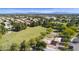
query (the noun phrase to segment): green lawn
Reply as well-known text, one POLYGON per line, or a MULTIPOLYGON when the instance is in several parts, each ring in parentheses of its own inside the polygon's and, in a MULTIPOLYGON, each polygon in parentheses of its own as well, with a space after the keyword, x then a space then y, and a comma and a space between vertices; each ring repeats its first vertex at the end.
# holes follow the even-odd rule
POLYGON ((40 36, 40 32, 46 32, 46 28, 40 27, 42 26, 39 26, 35 27, 31 27, 24 30, 18 32, 14 32, 8 33, 2 36, 2 39, 0 39, 0 47, 4 50, 10 47, 11 44, 14 43, 20 44, 23 40, 26 40, 26 42, 31 39, 36 37, 40 36))

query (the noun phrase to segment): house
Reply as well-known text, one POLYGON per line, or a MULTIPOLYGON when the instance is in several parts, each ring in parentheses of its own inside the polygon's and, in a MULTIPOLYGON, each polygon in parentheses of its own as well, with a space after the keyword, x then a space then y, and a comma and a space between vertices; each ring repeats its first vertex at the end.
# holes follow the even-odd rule
POLYGON ((11 25, 10 21, 6 21, 5 23, 4 21, 5 27, 6 29, 11 30, 12 29, 12 25, 11 25))
POLYGON ((59 42, 60 43, 62 39, 61 37, 57 37, 53 40, 59 42))

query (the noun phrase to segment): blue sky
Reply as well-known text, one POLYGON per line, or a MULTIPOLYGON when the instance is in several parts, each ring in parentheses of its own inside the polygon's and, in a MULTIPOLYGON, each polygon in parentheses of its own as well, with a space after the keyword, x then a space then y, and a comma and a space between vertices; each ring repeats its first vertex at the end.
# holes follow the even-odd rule
POLYGON ((43 13, 47 14, 59 12, 58 13, 60 12, 61 14, 62 12, 65 13, 79 13, 79 8, 0 8, 0 14, 8 14, 21 13, 25 14, 32 13, 43 13))

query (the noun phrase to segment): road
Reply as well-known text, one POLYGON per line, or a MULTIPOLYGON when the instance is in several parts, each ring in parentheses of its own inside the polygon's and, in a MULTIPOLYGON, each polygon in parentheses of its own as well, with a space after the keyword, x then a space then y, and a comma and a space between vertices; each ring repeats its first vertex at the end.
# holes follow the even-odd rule
POLYGON ((72 43, 68 43, 73 46, 73 51, 79 51, 79 38, 75 37, 73 41, 73 42, 77 42, 75 43, 70 42, 72 43))

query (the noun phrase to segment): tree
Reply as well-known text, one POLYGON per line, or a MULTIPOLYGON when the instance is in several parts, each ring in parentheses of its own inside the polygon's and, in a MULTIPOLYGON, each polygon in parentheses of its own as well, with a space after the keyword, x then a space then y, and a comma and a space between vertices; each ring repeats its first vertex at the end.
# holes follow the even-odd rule
POLYGON ((43 22, 42 26, 44 27, 48 27, 48 23, 49 23, 47 19, 46 18, 43 22))
POLYGON ((65 30, 61 32, 61 35, 64 36, 64 41, 66 42, 71 41, 69 39, 73 36, 74 36, 76 32, 73 30, 69 28, 66 28, 65 30))
POLYGON ((36 22, 32 21, 32 24, 31 22, 30 27, 32 27, 36 26, 36 22))
POLYGON ((41 35, 38 37, 40 41, 42 39, 45 37, 41 35))
POLYGON ((35 45, 36 45, 36 40, 35 39, 31 39, 30 41, 29 39, 29 43, 31 47, 35 45))
POLYGON ((44 47, 45 49, 47 44, 43 41, 38 41, 36 45, 36 50, 38 51, 42 50, 43 52, 44 47))
POLYGON ((13 23, 13 31, 18 31, 23 30, 27 28, 27 25, 24 23, 19 22, 21 23, 15 23, 17 22, 13 23))
POLYGON ((27 25, 25 23, 21 23, 19 24, 20 26, 20 30, 23 30, 27 28, 27 25))
POLYGON ((77 34, 78 39, 79 38, 79 34, 77 34))
POLYGON ((41 36, 45 36, 46 34, 46 32, 41 32, 41 34, 40 32, 41 36))
POLYGON ((40 51, 41 50, 42 51, 45 47, 46 49, 46 44, 43 40, 42 42, 39 37, 38 38, 32 39, 29 41, 29 44, 32 49, 32 50, 36 51, 40 51))
POLYGON ((54 19, 52 18, 50 18, 49 21, 50 22, 54 21, 54 19))
POLYGON ((52 28, 47 28, 46 31, 47 35, 48 34, 52 31, 52 28))
POLYGON ((10 48, 11 51, 16 51, 17 49, 17 44, 15 43, 13 43, 10 48))
POLYGON ((24 39, 23 41, 20 45, 20 51, 25 51, 26 47, 26 41, 24 39))
POLYGON ((16 31, 20 31, 20 27, 19 23, 15 23, 14 21, 13 25, 13 29, 11 30, 16 31))
POLYGON ((73 26, 69 27, 76 32, 77 31, 77 27, 73 26))
POLYGON ((68 24, 65 26, 69 27, 73 25, 71 23, 66 23, 68 24))
POLYGON ((5 34, 7 31, 7 29, 5 29, 4 25, 1 25, 0 23, 0 32, 1 34, 5 34))

